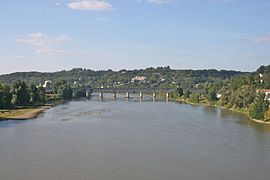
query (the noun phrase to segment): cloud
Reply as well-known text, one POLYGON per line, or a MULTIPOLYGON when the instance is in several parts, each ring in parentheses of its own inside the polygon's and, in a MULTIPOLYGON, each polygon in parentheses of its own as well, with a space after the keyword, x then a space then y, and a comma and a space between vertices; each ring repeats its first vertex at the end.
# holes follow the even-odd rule
POLYGON ((68 7, 75 10, 80 10, 97 11, 103 11, 112 9, 112 5, 106 1, 104 0, 86 0, 82 1, 73 1, 67 4, 68 7))
POLYGON ((45 34, 41 33, 31 33, 25 37, 16 39, 15 41, 19 43, 25 44, 33 47, 34 48, 36 53, 38 54, 42 54, 49 55, 58 54, 67 53, 68 51, 58 48, 59 45, 64 45, 62 44, 70 41, 72 40, 68 37, 64 35, 54 36, 56 37, 51 37, 45 34))
POLYGON ((255 43, 270 43, 270 33, 266 34, 266 35, 254 38, 253 41, 255 43))
POLYGON ((6 58, 13 59, 22 59, 24 57, 20 55, 10 55, 6 58))

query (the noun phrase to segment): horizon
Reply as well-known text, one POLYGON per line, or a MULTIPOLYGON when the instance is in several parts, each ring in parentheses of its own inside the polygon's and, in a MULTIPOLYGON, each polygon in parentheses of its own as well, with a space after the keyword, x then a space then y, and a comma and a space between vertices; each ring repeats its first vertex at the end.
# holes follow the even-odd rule
MULTIPOLYGON (((92 69, 80 67, 76 67, 69 69, 61 69, 54 71, 38 71, 34 70, 28 71, 17 71, 4 74, 0 74, 0 76, 5 75, 13 74, 16 73, 47 73, 54 73, 64 71, 70 71, 76 69, 90 70, 95 71, 105 71, 112 70, 114 72, 118 72, 122 70, 130 71, 141 70, 146 70, 144 69, 152 68, 156 69, 160 67, 164 68, 169 66, 155 66, 156 67, 146 67, 142 68, 128 69, 121 68, 116 70, 117 69, 92 69)), ((256 70, 250 71, 245 71, 230 69, 217 69, 213 68, 201 69, 197 69, 179 68, 173 68, 170 66, 169 65, 170 69, 173 70, 184 70, 182 71, 189 70, 197 71, 204 70, 209 70, 226 71, 233 71, 246 73, 255 72, 259 67, 264 66, 268 66, 267 63, 266 65, 262 65, 255 69, 256 70)))
POLYGON ((115 70, 126 69, 142 69, 146 67, 160 67, 169 66, 174 69, 192 69, 196 70, 207 69, 229 70, 249 72, 254 71, 262 65, 269 64, 270 56, 270 22, 268 18, 270 14, 270 4, 268 0, 255 1, 251 0, 206 0, 202 1, 190 0, 131 0, 127 1, 107 0, 46 0, 42 1, 30 0, 25 1, 11 0, 2 3, 0 9, 0 20, 1 24, 0 35, 1 40, 0 51, 0 74, 7 74, 15 72, 27 72, 31 71, 44 72, 52 72, 79 67, 96 70, 111 69, 115 70))

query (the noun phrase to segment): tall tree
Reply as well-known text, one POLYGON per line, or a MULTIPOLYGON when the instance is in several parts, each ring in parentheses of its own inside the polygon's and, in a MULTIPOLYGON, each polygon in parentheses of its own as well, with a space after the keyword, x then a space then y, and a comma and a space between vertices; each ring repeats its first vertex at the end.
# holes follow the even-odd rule
POLYGON ((30 96, 27 85, 26 84, 26 83, 19 80, 20 81, 16 81, 13 85, 13 100, 15 105, 21 105, 19 106, 28 105, 30 102, 30 96))
POLYGON ((39 91, 37 87, 35 86, 37 85, 31 84, 29 87, 30 102, 33 104, 37 103, 39 100, 39 91))
POLYGON ((263 120, 265 119, 265 115, 269 107, 269 101, 265 98, 265 94, 261 93, 260 92, 257 96, 256 100, 255 101, 251 107, 250 110, 250 114, 251 118, 257 119, 259 120, 263 120))
POLYGON ((41 103, 45 102, 46 98, 46 95, 45 88, 41 87, 38 87, 38 101, 41 103))
POLYGON ((5 84, 0 84, 0 108, 7 108, 11 107, 11 103, 12 95, 11 91, 10 86, 9 86, 5 84))
POLYGON ((176 92, 175 92, 178 97, 182 97, 184 93, 183 88, 182 88, 178 86, 176 89, 176 92))

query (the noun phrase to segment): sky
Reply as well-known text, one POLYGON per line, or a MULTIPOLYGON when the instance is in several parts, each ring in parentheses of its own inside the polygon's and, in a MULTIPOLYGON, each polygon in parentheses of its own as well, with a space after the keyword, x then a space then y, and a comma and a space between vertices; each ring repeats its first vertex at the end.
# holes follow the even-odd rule
POLYGON ((226 69, 246 71, 255 71, 259 66, 270 64, 270 0, 7 0, 2 0, 0 7, 0 74, 25 71, 35 71, 50 72, 67 69, 80 68, 99 70, 111 69, 115 70, 126 69, 139 69, 149 67, 169 66, 174 69, 226 69))

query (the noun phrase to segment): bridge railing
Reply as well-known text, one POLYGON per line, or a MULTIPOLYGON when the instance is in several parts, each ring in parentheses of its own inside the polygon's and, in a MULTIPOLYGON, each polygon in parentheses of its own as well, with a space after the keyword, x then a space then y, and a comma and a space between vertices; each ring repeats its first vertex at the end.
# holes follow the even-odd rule
POLYGON ((170 93, 168 92, 173 92, 176 90, 169 88, 157 88, 159 89, 155 88, 96 88, 92 89, 92 92, 99 93, 99 92, 108 93, 127 93, 125 92, 134 93, 141 93, 139 92, 146 93, 150 93, 157 92, 155 93, 161 92, 170 93))

